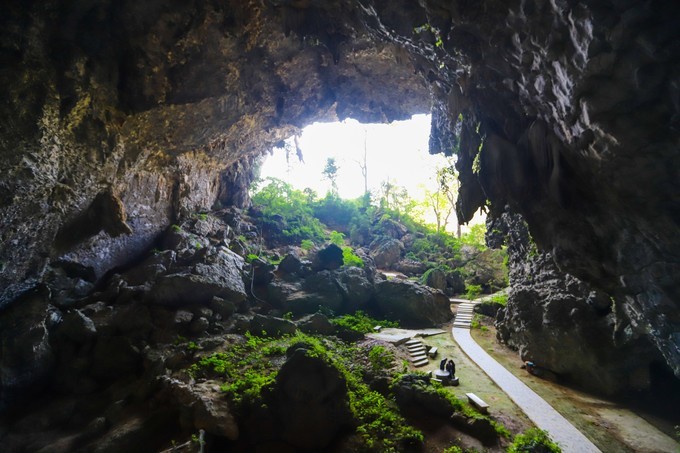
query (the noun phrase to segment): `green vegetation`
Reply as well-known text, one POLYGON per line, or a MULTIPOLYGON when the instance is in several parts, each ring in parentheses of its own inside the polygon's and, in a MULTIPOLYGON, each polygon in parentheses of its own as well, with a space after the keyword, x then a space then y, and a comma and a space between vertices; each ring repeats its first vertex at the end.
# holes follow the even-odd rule
POLYGON ((485 235, 486 229, 485 225, 481 224, 471 225, 469 232, 461 236, 460 240, 462 245, 467 245, 475 248, 480 251, 483 251, 486 247, 485 235))
POLYGON ((294 189, 288 184, 276 178, 268 178, 268 184, 263 187, 253 196, 252 200, 262 211, 264 224, 271 227, 272 231, 281 231, 282 239, 292 242, 298 242, 305 239, 322 241, 324 236, 322 223, 314 215, 307 196, 304 192, 294 189))
POLYGON ((349 266, 362 267, 364 266, 364 262, 359 256, 355 254, 352 248, 348 246, 342 247, 343 255, 343 262, 345 266, 349 266))
POLYGON ((341 247, 345 246, 344 234, 336 231, 332 231, 329 236, 329 238, 330 242, 341 247))
POLYGON ((372 369, 377 372, 383 370, 387 369, 391 369, 394 365, 395 356, 393 352, 383 346, 377 345, 370 349, 368 356, 372 369))
POLYGON ((555 442, 551 440, 547 432, 536 428, 531 428, 515 437, 512 444, 508 447, 507 452, 510 453, 557 453, 562 452, 560 448, 555 442))
POLYGON ((481 293, 482 291, 481 285, 465 284, 466 289, 466 293, 465 295, 467 299, 472 300, 476 299, 481 293))
POLYGON ((339 327, 354 331, 360 333, 368 333, 372 331, 374 327, 379 325, 383 327, 399 327, 398 323, 384 320, 377 320, 368 316, 362 311, 358 310, 353 314, 349 314, 338 317, 331 320, 333 324, 339 327))
MULTIPOLYGON (((308 356, 318 358, 335 367, 347 383, 348 397, 348 406, 357 423, 356 431, 363 443, 362 450, 369 450, 389 452, 403 451, 406 447, 420 445, 423 441, 422 433, 408 424, 392 399, 372 390, 363 382, 361 368, 355 365, 360 362, 360 350, 346 345, 340 341, 298 333, 276 339, 246 335, 246 341, 232 344, 228 349, 202 357, 188 369, 193 376, 220 378, 224 380, 222 389, 237 411, 245 410, 247 406, 262 404, 266 390, 274 385, 279 367, 290 345, 303 345, 308 356)), ((387 362, 388 352, 372 349, 368 354, 382 366, 387 362)))
POLYGON ((173 224, 172 226, 171 224, 171 230, 174 232, 178 233, 182 232, 182 228, 178 225, 177 224, 173 224))
POLYGON ((507 305, 508 298, 508 294, 504 292, 500 292, 502 293, 497 293, 491 296, 491 302, 505 306, 507 305))
POLYGON ((268 241, 273 245, 299 243, 302 249, 308 251, 327 240, 343 248, 344 265, 363 267, 363 261, 354 251, 354 247, 365 247, 375 240, 384 237, 402 237, 406 232, 411 239, 406 245, 405 257, 422 263, 425 269, 439 268, 448 274, 454 271, 468 284, 468 297, 475 297, 484 292, 491 292, 507 285, 507 252, 503 250, 487 251, 485 243, 485 225, 475 225, 459 237, 445 230, 450 215, 457 186, 455 170, 449 166, 439 170, 437 174, 440 196, 434 206, 413 201, 404 189, 385 181, 376 197, 369 193, 354 200, 341 199, 332 190, 320 200, 311 189, 299 190, 293 189, 291 185, 278 179, 268 178, 252 196, 254 207, 261 212, 262 226, 268 241), (434 209, 437 216, 437 223, 432 225, 425 224, 422 220, 425 211, 434 209))

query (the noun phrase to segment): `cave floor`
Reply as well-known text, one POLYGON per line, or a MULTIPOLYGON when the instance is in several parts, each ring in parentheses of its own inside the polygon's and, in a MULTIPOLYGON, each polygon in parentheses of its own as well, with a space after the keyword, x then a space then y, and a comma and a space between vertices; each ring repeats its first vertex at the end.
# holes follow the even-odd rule
POLYGON ((594 443, 602 452, 639 452, 643 453, 680 451, 680 444, 663 431, 672 432, 672 423, 650 414, 635 411, 626 405, 608 400, 531 375, 519 367, 522 363, 517 353, 496 342, 495 328, 487 322, 482 321, 483 328, 472 329, 471 333, 476 342, 497 361, 546 401, 594 443))
POLYGON ((477 364, 488 375, 516 402, 538 427, 549 432, 553 440, 557 442, 565 453, 599 452, 600 451, 582 432, 577 429, 542 398, 511 373, 494 359, 472 339, 469 327, 465 328, 457 327, 455 323, 451 333, 458 344, 477 364))

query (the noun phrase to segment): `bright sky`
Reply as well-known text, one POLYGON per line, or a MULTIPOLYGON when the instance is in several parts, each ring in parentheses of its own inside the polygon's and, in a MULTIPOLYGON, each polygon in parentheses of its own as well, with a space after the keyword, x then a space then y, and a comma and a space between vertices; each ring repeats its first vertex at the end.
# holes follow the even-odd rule
POLYGON ((376 191, 382 182, 388 180, 394 184, 405 187, 413 198, 420 199, 419 185, 433 185, 436 165, 445 166, 446 160, 443 155, 429 155, 428 148, 430 125, 430 115, 414 115, 411 120, 394 122, 390 124, 363 124, 351 119, 338 123, 316 123, 304 128, 298 142, 303 154, 304 163, 298 161, 294 151, 290 157, 290 164, 286 164, 285 151, 275 149, 273 155, 266 160, 261 171, 262 178, 270 176, 282 179, 299 189, 310 187, 323 197, 330 188, 330 182, 323 179, 322 173, 328 157, 334 157, 339 168, 337 181, 340 198, 357 198, 364 193, 364 183, 359 162, 363 162, 364 144, 366 140, 369 190, 376 191))
MULTIPOLYGON (((411 198, 420 201, 424 198, 424 187, 434 191, 437 186, 435 177, 436 167, 448 165, 444 155, 429 155, 428 148, 430 125, 430 115, 414 115, 411 120, 394 122, 389 124, 362 124, 353 119, 332 123, 315 123, 304 128, 298 141, 305 162, 298 161, 293 145, 287 164, 284 149, 276 149, 265 161, 261 169, 261 178, 274 177, 284 180, 299 190, 309 187, 322 197, 330 190, 330 182, 324 179, 322 173, 328 158, 335 158, 339 167, 337 182, 340 197, 348 199, 360 197, 364 192, 364 183, 359 162, 363 162, 364 142, 367 149, 368 185, 373 194, 377 193, 382 182, 388 180, 393 184, 406 188, 411 198)), ((447 229, 454 231, 456 222, 453 212, 447 229)), ((477 214, 470 224, 484 222, 484 217, 477 214)), ((434 224, 434 219, 430 213, 425 213, 426 221, 434 224)))

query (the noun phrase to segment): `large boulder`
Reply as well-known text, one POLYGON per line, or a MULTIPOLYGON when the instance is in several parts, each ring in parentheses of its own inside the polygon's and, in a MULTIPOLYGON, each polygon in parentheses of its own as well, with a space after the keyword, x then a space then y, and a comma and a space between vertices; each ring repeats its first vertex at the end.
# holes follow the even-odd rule
POLYGON ((442 324, 450 320, 452 316, 449 299, 440 291, 406 280, 385 280, 376 284, 376 291, 374 299, 375 304, 385 318, 399 322, 402 326, 414 328, 430 327, 442 324))
POLYGON ((302 266, 302 262, 299 256, 295 253, 291 252, 291 253, 286 254, 279 264, 278 267, 278 271, 284 274, 296 274, 301 270, 302 266))
POLYGON ((255 335, 265 335, 271 337, 277 337, 285 335, 291 335, 295 333, 298 327, 292 321, 271 316, 267 316, 256 314, 252 319, 250 323, 250 331, 255 335))
POLYGON ((374 262, 376 267, 387 269, 391 267, 400 260, 404 247, 402 243, 398 240, 393 238, 382 238, 374 241, 373 242, 370 247, 370 255, 374 262))
POLYGON ((283 310, 292 312, 296 314, 314 313, 321 308, 336 312, 341 311, 343 306, 343 296, 338 278, 334 272, 326 270, 307 276, 301 283, 301 290, 297 292, 290 294, 283 303, 283 310))
POLYGON ((504 264, 504 254, 499 250, 487 249, 478 253, 464 265, 467 283, 475 285, 480 285, 485 292, 494 292, 508 286, 508 272, 507 268, 504 264))
POLYGON ((420 261, 408 258, 404 258, 394 265, 394 269, 408 276, 413 276, 422 275, 427 269, 427 265, 420 261))
POLYGON ((446 276, 447 284, 447 288, 451 295, 458 294, 465 292, 465 281, 459 270, 455 270, 450 272, 446 276))
POLYGON ((211 434, 232 440, 236 440, 239 435, 238 424, 218 383, 213 381, 208 381, 191 385, 165 376, 160 379, 164 391, 162 395, 171 401, 175 407, 179 407, 183 418, 191 422, 196 431, 202 429, 211 434))
POLYGON ((288 352, 288 358, 282 367, 276 378, 274 410, 284 440, 298 449, 323 450, 342 432, 349 427, 352 420, 347 393, 347 384, 339 371, 321 358, 312 356, 304 344, 298 344, 291 347, 288 352))
POLYGON ((330 335, 335 334, 336 328, 324 314, 318 312, 307 316, 297 321, 297 325, 302 332, 311 334, 330 335))
POLYGON ((392 238, 396 239, 400 239, 408 233, 408 228, 402 224, 392 219, 384 219, 379 223, 378 228, 379 233, 392 238))
POLYGON ((152 288, 148 297, 154 303, 165 305, 201 304, 208 304, 214 297, 218 297, 235 302, 240 302, 246 298, 246 291, 242 276, 244 264, 243 258, 226 248, 220 247, 218 248, 210 248, 205 254, 201 254, 201 260, 188 268, 182 268, 178 272, 160 277, 152 288))
POLYGON ((397 403, 401 408, 414 407, 418 407, 436 416, 444 418, 448 418, 454 413, 455 409, 449 400, 435 391, 430 381, 430 377, 426 375, 410 374, 404 374, 395 380, 391 388, 397 403))
POLYGON ((425 283, 429 287, 443 291, 447 288, 447 276, 445 272, 438 268, 434 268, 429 271, 424 275, 425 283))
POLYGON ((316 253, 312 258, 312 269, 316 271, 323 270, 331 270, 338 269, 344 262, 342 249, 338 245, 331 243, 316 252, 316 253))
POLYGON ((4 410, 16 398, 27 392, 37 393, 48 383, 55 365, 55 357, 50 340, 50 334, 53 327, 61 322, 62 318, 59 311, 47 303, 47 294, 40 291, 33 291, 24 295, 13 305, 3 313, 2 322, 0 326, 0 411, 4 410))
POLYGON ((342 310, 346 312, 352 312, 361 309, 367 304, 374 294, 374 285, 369 279, 366 269, 355 267, 344 267, 334 272, 335 281, 341 293, 344 303, 342 310))

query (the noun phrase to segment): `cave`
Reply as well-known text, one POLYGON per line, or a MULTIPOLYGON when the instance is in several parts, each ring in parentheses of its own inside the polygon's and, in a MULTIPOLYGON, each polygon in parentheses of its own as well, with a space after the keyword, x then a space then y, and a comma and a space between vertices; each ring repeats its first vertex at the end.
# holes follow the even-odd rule
MULTIPOLYGON (((51 325, 70 308, 62 294, 84 296, 105 286, 112 274, 142 260, 168 228, 195 213, 228 208, 248 208, 253 163, 269 149, 313 122, 353 118, 363 122, 388 122, 431 113, 430 153, 456 154, 461 186, 456 208, 459 222, 468 222, 480 207, 489 210, 489 243, 507 244, 511 260, 511 287, 508 308, 499 323, 499 338, 529 360, 539 356, 575 384, 606 395, 648 390, 662 375, 665 388, 680 389, 680 133, 680 11, 677 3, 660 0, 520 0, 502 1, 312 0, 112 1, 36 2, 9 0, 0 18, 0 124, 0 356, 2 405, 23 403, 49 387, 55 361, 50 338, 51 325)), ((132 362, 118 377, 142 372, 132 362)), ((147 423, 162 423, 169 414, 158 414, 147 423)))

